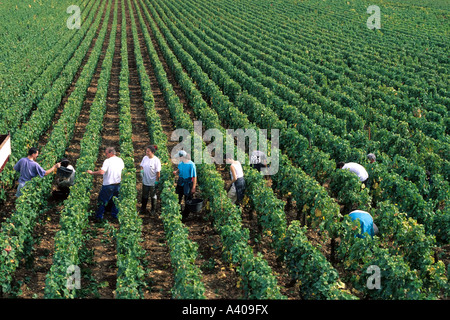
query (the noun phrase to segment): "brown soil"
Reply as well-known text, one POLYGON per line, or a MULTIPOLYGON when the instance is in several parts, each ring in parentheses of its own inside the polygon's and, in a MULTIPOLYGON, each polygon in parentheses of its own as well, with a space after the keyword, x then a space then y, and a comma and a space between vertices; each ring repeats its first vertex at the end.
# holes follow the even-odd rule
MULTIPOLYGON (((19 294, 21 298, 44 298, 45 278, 52 264, 52 258, 54 250, 54 236, 59 230, 59 217, 60 213, 63 208, 63 203, 50 197, 48 201, 49 208, 37 223, 34 233, 36 237, 32 253, 17 270, 15 281, 17 285, 20 289, 19 294)), ((103 51, 100 57, 96 72, 87 91, 86 97, 79 117, 76 124, 73 136, 65 155, 71 164, 75 164, 80 152, 80 142, 83 136, 85 127, 89 119, 89 109, 94 99, 102 61, 106 50, 107 42, 103 43, 103 51)), ((75 89, 77 80, 81 73, 82 69, 87 62, 107 13, 105 9, 102 13, 101 22, 88 51, 83 60, 81 67, 77 72, 70 86, 61 102, 57 112, 54 117, 53 124, 56 124, 62 113, 64 106, 71 94, 75 89)), ((40 149, 44 146, 51 134, 52 128, 51 126, 44 135, 40 137, 39 143, 40 149)), ((8 205, 13 207, 15 198, 12 198, 13 203, 8 205)), ((108 31, 106 39, 110 36, 108 31)), ((112 14, 110 14, 110 19, 112 18, 112 14)))
MULTIPOLYGON (((167 299, 171 297, 171 288, 173 285, 173 272, 170 266, 170 256, 168 248, 165 241, 165 235, 162 220, 148 213, 142 215, 143 225, 143 233, 144 239, 143 246, 146 251, 145 261, 146 269, 146 281, 149 285, 144 294, 144 298, 149 299, 167 299)), ((126 2, 127 32, 127 39, 129 75, 130 103, 133 127, 132 138, 135 155, 135 167, 138 168, 140 163, 146 152, 146 147, 152 143, 148 133, 148 127, 146 119, 138 73, 134 51, 134 43, 131 26, 130 9, 126 2)), ((138 211, 141 206, 142 185, 139 174, 136 175, 138 195, 138 211)), ((158 207, 157 212, 160 213, 159 202, 158 200, 158 207)), ((150 202, 146 209, 150 209, 150 202)))
MULTIPOLYGON (((136 168, 145 154, 145 148, 150 142, 133 48, 130 15, 133 11, 136 22, 139 21, 135 10, 142 10, 142 1, 137 9, 132 1, 132 8, 127 7, 123 13, 119 2, 119 15, 115 51, 107 99, 107 106, 102 134, 102 143, 94 170, 100 168, 105 158, 103 151, 108 146, 113 146, 120 151, 118 126, 119 120, 118 99, 119 77, 121 62, 120 50, 121 18, 124 13, 127 18, 127 32, 128 62, 130 77, 130 94, 133 131, 134 156, 136 168)), ((238 287, 239 277, 234 268, 222 259, 222 246, 220 238, 213 226, 207 212, 204 209, 201 213, 191 214, 185 225, 189 228, 189 238, 198 244, 198 258, 196 262, 202 271, 202 280, 206 288, 205 296, 209 299, 236 299, 245 298, 242 289, 238 287)), ((106 299, 115 297, 117 271, 116 248, 114 231, 121 226, 106 213, 106 223, 98 224, 92 219, 85 234, 89 235, 85 250, 92 254, 82 267, 90 272, 89 288, 85 298, 99 298, 106 299)), ((51 266, 54 247, 53 237, 59 229, 59 214, 63 207, 63 203, 49 199, 49 210, 40 218, 34 233, 36 237, 31 259, 28 264, 24 259, 15 276, 15 283, 18 298, 44 298, 45 278, 51 266)), ((159 217, 148 214, 140 214, 143 221, 142 244, 146 254, 142 262, 146 271, 145 276, 146 288, 144 292, 144 299, 170 299, 174 279, 169 250, 162 222, 159 217)), ((271 240, 261 232, 256 212, 248 205, 242 208, 243 228, 248 228, 250 232, 249 245, 253 247, 255 253, 260 252, 273 270, 283 294, 289 299, 300 299, 298 286, 291 282, 288 272, 284 264, 279 262, 271 246, 271 240)), ((169 152, 176 142, 170 142, 170 134, 175 128, 161 90, 152 67, 139 23, 137 23, 139 42, 147 72, 149 76, 156 109, 168 138, 169 152)), ((65 156, 75 164, 80 152, 79 145, 89 118, 89 108, 95 96, 97 81, 101 70, 100 62, 87 94, 85 104, 78 120, 74 136, 65 156)), ((147 23, 147 29, 170 81, 191 119, 197 120, 183 92, 166 63, 150 28, 147 23)), ((0 210, 0 217, 2 223, 14 208, 15 190, 7 190, 7 200, 0 210)), ((94 188, 91 192, 91 204, 90 209, 94 215, 102 180, 101 175, 94 178, 94 188)), ((308 235, 313 244, 321 244, 320 248, 328 259, 330 253, 329 244, 324 244, 319 236, 311 230, 308 235)), ((288 204, 285 209, 288 222, 297 218, 297 209, 295 204, 283 198, 288 204)), ((225 182, 229 182, 228 166, 218 164, 217 169, 225 182)), ((64 104, 76 84, 77 76, 62 102, 58 112, 60 115, 64 104)), ((449 263, 448 249, 443 247, 438 254, 449 263)), ((112 22, 112 10, 111 12, 109 28, 100 61, 103 59, 112 22)), ((142 189, 139 176, 137 174, 138 210, 142 189)), ((38 143, 44 146, 51 132, 51 127, 38 143)), ((156 214, 160 213, 159 200, 156 214)), ((54 124, 59 117, 57 113, 54 119, 54 124)), ((201 197, 201 190, 197 196, 201 197)))

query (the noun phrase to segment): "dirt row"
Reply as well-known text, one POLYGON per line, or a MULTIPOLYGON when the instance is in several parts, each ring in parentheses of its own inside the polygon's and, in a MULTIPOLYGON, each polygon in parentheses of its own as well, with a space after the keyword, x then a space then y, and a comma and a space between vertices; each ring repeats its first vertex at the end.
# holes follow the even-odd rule
MULTIPOLYGON (((71 84, 67 89, 63 98, 52 121, 53 124, 57 122, 62 112, 64 105, 68 98, 75 88, 75 84, 80 75, 82 70, 84 66, 87 62, 91 51, 94 45, 98 35, 98 30, 95 36, 86 55, 82 60, 79 70, 77 71, 71 84)), ((15 187, 10 189, 6 190, 6 200, 1 204, 0 209, 0 224, 4 221, 11 215, 15 208, 15 197, 17 185, 17 181, 15 187)), ((51 125, 48 130, 40 137, 38 144, 39 148, 43 146, 47 140, 52 129, 51 125)), ((89 27, 91 27, 99 13, 99 8, 102 6, 99 6, 94 14, 92 21, 89 27)), ((104 16, 102 16, 101 24, 103 22, 104 16)), ((34 113, 35 107, 34 105, 33 111, 34 113)), ((89 12, 87 15, 91 14, 89 12)))
MULTIPOLYGON (((189 229, 190 238, 199 245, 200 258, 197 263, 201 266, 208 266, 202 269, 203 273, 203 281, 208 291, 205 295, 209 298, 234 298, 241 297, 243 293, 237 286, 238 276, 234 269, 224 263, 221 257, 221 249, 220 237, 211 226, 211 223, 205 215, 201 215, 185 222, 189 229)), ((277 278, 278 283, 282 289, 282 293, 291 299, 299 299, 299 294, 292 284, 285 266, 277 261, 276 256, 270 245, 270 241, 267 237, 261 236, 258 225, 256 212, 248 206, 242 208, 243 227, 250 229, 250 245, 255 248, 255 252, 261 252, 269 264, 277 278)), ((170 82, 184 107, 185 112, 189 115, 192 121, 197 120, 193 110, 188 101, 182 89, 175 79, 165 60, 153 33, 147 21, 147 29, 150 35, 153 40, 153 44, 170 82)), ((225 182, 230 182, 230 175, 226 165, 217 165, 217 170, 221 175, 225 182)), ((295 216, 295 208, 291 207, 286 213, 291 216, 295 216)), ((143 15, 142 9, 143 3, 139 2, 140 6, 134 10, 140 9, 143 15)), ((138 27, 138 34, 143 33, 139 25, 138 27)), ((141 41, 141 48, 146 45, 141 41)), ((172 125, 169 132, 175 129, 172 125)), ((209 99, 205 99, 206 103, 210 103, 209 99)), ((199 184, 201 189, 201 180, 199 184)))
MULTIPOLYGON (((138 23, 137 10, 142 10, 144 4, 140 2, 136 8, 133 1, 131 9, 126 2, 126 11, 122 12, 119 1, 117 33, 111 76, 106 103, 107 107, 102 132, 102 143, 95 169, 99 169, 105 159, 103 151, 106 146, 113 146, 120 152, 118 122, 119 78, 121 63, 120 49, 121 45, 120 38, 122 27, 127 28, 128 63, 130 79, 129 83, 133 131, 134 156, 136 168, 145 154, 145 147, 151 143, 149 136, 136 64, 130 18, 131 13, 138 23), (121 24, 123 13, 127 21, 126 27, 121 24)), ((198 244, 199 257, 196 263, 201 269, 206 290, 205 294, 208 299, 234 299, 243 297, 242 289, 238 287, 239 278, 234 269, 222 260, 222 247, 219 236, 212 226, 207 213, 204 211, 198 214, 192 214, 185 224, 189 229, 190 239, 198 244)), ((117 266, 114 232, 120 226, 106 214, 106 223, 98 224, 91 220, 86 231, 87 241, 85 251, 88 257, 81 269, 90 271, 84 283, 88 287, 84 293, 86 298, 114 298, 115 293, 117 266)), ((63 207, 63 203, 49 199, 50 209, 43 215, 35 230, 36 242, 33 251, 33 260, 30 265, 23 263, 17 271, 15 280, 19 298, 43 298, 46 274, 50 270, 54 248, 53 237, 59 229, 59 214, 63 207)), ((170 299, 173 282, 173 271, 170 265, 170 254, 166 243, 163 225, 160 218, 148 214, 140 216, 143 220, 143 247, 147 253, 143 262, 146 271, 145 280, 147 287, 144 293, 144 299, 170 299)), ((279 263, 270 245, 270 239, 260 234, 256 213, 247 205, 243 210, 243 227, 249 228, 251 237, 250 244, 256 252, 261 252, 274 272, 284 295, 291 299, 299 299, 298 288, 292 285, 285 266, 279 263)), ((81 114, 77 121, 75 133, 65 156, 75 165, 80 153, 80 142, 89 119, 90 106, 97 90, 97 84, 111 29, 114 8, 111 8, 107 34, 98 66, 87 93, 81 114)), ((148 55, 141 27, 137 22, 139 42, 145 65, 151 84, 156 109, 169 142, 168 148, 172 148, 177 142, 170 142, 170 135, 175 128, 148 55)), ((150 27, 147 22, 146 28, 149 33, 170 81, 185 110, 194 122, 196 117, 184 93, 166 63, 150 27)), ((102 182, 102 177, 95 177, 90 209, 93 216, 102 182)), ((81 68, 65 96, 52 123, 57 122, 67 100, 74 89, 80 72, 81 68)), ((217 170, 222 176, 224 181, 229 181, 229 172, 225 166, 218 166, 217 170)), ((290 220, 295 216, 296 206, 286 207, 286 213, 290 220)), ((41 138, 38 145, 43 146, 52 132, 50 128, 41 138)), ((138 205, 139 210, 142 185, 137 175, 138 205)), ((84 60, 84 66, 98 35, 98 31, 90 49, 84 60)), ((107 12, 103 12, 102 23, 107 12)), ((160 214, 159 200, 157 213, 160 214)))
MULTIPOLYGON (((185 224, 188 227, 191 240, 199 244, 199 259, 196 261, 203 272, 203 281, 206 290, 205 295, 208 299, 221 298, 235 298, 241 296, 241 292, 236 292, 236 284, 237 278, 235 274, 222 264, 220 238, 211 226, 210 222, 204 219, 203 214, 191 214, 188 220, 185 224)), ((160 118, 165 133, 167 134, 169 151, 178 142, 170 141, 170 135, 175 129, 166 103, 150 61, 148 51, 145 43, 140 24, 136 22, 140 47, 147 73, 149 77, 156 110, 160 118)), ((193 113, 181 88, 170 71, 158 47, 155 39, 148 24, 147 29, 153 41, 153 45, 157 49, 159 58, 162 63, 170 81, 182 104, 186 112, 193 117, 193 113)), ((137 10, 142 8, 136 8, 132 2, 132 9, 135 21, 138 22, 137 10)), ((161 223, 160 219, 156 219, 158 223, 161 223)))
MULTIPOLYGON (((61 201, 55 201, 51 196, 48 200, 49 210, 41 217, 37 224, 34 232, 35 238, 35 243, 32 254, 27 260, 22 262, 15 274, 15 284, 17 287, 17 293, 19 298, 44 298, 44 292, 46 276, 51 267, 54 248, 54 236, 59 230, 59 222, 60 212, 63 207, 61 201)), ((105 54, 105 44, 103 44, 103 49, 96 72, 92 80, 85 99, 80 116, 77 121, 73 137, 66 152, 65 156, 74 165, 79 155, 79 143, 83 135, 85 127, 89 118, 89 108, 94 98, 101 64, 105 54)), ((97 40, 98 36, 107 14, 112 18, 112 13, 106 12, 106 6, 103 11, 97 10, 94 19, 98 14, 102 15, 100 23, 88 50, 81 64, 63 98, 53 119, 53 124, 57 123, 70 96, 75 89, 78 79, 89 58, 97 40)), ((40 138, 38 144, 39 150, 44 147, 52 132, 53 126, 51 126, 40 138)), ((14 204, 15 198, 10 201, 14 204)), ((109 37, 109 30, 106 37, 109 37)))

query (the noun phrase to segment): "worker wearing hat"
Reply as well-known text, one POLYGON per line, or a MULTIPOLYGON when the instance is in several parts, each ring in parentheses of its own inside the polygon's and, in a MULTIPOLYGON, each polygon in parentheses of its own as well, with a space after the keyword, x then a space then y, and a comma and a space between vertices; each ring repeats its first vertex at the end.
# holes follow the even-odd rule
POLYGON ((183 197, 185 201, 185 208, 182 212, 183 220, 185 222, 189 214, 186 204, 193 196, 196 190, 197 180, 196 168, 195 163, 191 161, 189 156, 186 151, 182 150, 176 155, 181 159, 178 165, 178 169, 173 172, 174 174, 179 176, 176 189, 176 193, 178 194, 179 204, 181 205, 183 197))
POLYGON ((370 163, 374 163, 376 161, 376 157, 375 154, 371 153, 370 153, 366 155, 368 156, 367 157, 370 163))

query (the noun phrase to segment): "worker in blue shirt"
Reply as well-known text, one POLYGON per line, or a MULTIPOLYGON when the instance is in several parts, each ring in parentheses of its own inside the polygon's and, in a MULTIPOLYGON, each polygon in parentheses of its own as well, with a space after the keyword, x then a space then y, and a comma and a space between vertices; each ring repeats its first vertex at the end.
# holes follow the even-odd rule
POLYGON ((187 208, 187 202, 192 199, 193 195, 196 190, 197 180, 196 167, 194 163, 190 160, 190 156, 184 150, 180 150, 178 154, 180 161, 178 165, 178 169, 174 171, 174 175, 179 175, 176 189, 179 199, 180 206, 182 201, 183 196, 185 200, 185 208, 182 212, 182 221, 186 221, 189 214, 189 210, 187 208))
POLYGON ((377 234, 378 234, 378 228, 375 224, 372 217, 368 212, 361 210, 355 210, 351 212, 350 212, 349 216, 351 217, 352 221, 357 220, 359 220, 361 227, 361 231, 357 236, 360 238, 365 238, 365 233, 366 233, 372 237, 377 234))

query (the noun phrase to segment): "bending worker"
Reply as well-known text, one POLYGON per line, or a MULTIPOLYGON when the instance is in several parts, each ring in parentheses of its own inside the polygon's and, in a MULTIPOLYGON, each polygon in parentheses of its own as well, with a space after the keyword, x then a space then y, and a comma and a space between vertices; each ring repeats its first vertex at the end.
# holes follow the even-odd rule
POLYGON ((350 212, 349 216, 351 217, 352 221, 359 220, 361 226, 361 230, 359 234, 357 236, 360 238, 365 238, 366 233, 372 237, 378 234, 379 233, 378 228, 375 223, 374 224, 373 218, 368 212, 361 210, 355 210, 351 212, 350 212))
POLYGON ((239 161, 233 159, 233 156, 230 154, 226 154, 226 163, 230 165, 230 173, 231 181, 230 185, 227 189, 227 194, 233 203, 239 205, 243 199, 246 186, 244 176, 242 165, 239 161))
POLYGON ((346 163, 342 162, 338 162, 340 163, 337 163, 337 168, 340 169, 347 169, 357 175, 361 182, 363 183, 367 180, 369 175, 365 168, 361 165, 357 163, 353 162, 346 163))

